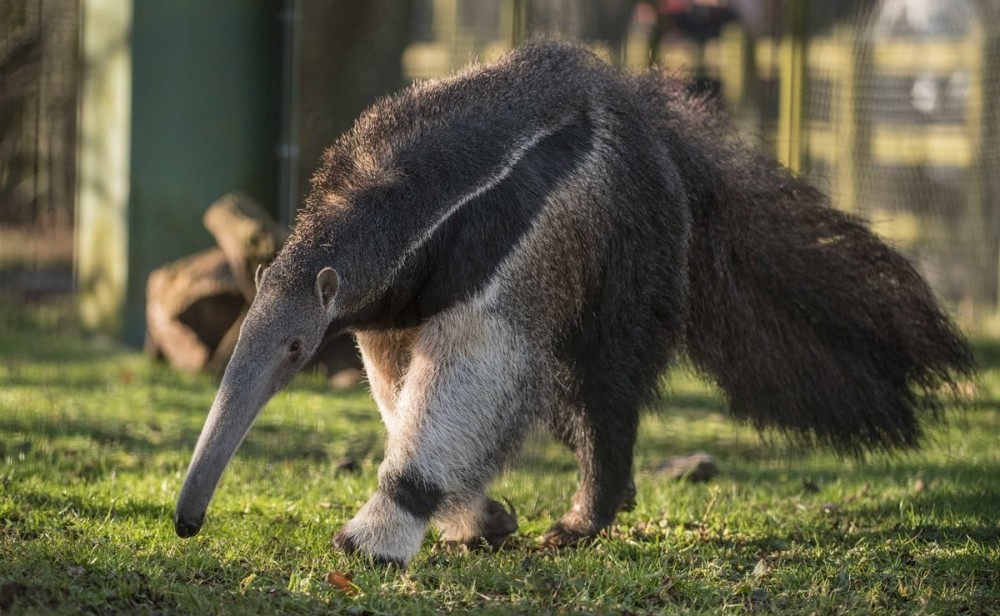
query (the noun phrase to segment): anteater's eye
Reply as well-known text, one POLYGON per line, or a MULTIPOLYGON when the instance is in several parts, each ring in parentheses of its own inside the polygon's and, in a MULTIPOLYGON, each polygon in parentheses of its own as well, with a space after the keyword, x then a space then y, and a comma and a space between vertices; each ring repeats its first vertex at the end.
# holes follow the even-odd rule
POLYGON ((301 346, 301 342, 298 340, 293 340, 289 347, 289 354, 296 354, 300 352, 301 346))

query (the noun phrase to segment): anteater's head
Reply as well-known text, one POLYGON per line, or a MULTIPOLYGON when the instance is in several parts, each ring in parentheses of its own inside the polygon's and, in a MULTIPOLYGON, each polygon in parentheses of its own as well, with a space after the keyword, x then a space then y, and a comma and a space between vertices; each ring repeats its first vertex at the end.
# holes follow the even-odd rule
POLYGON ((257 294, 242 324, 238 341, 198 441, 176 508, 174 521, 177 534, 182 537, 194 536, 200 529, 206 510, 225 467, 246 435, 253 421, 270 398, 290 381, 316 351, 336 311, 336 298, 340 280, 335 270, 326 266, 317 272, 257 270, 257 294))

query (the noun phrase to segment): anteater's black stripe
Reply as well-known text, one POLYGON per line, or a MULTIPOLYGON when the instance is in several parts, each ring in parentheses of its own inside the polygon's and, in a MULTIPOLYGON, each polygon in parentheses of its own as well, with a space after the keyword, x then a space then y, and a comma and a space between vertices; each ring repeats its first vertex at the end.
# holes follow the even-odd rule
POLYGON ((419 519, 428 520, 441 504, 444 495, 442 490, 433 484, 422 479, 412 471, 404 471, 403 473, 383 480, 380 485, 381 490, 400 507, 419 519))
POLYGON ((415 308, 418 318, 426 318, 472 296, 488 284, 499 266, 516 246, 543 208, 549 195, 557 189, 558 185, 577 169, 591 148, 593 128, 585 115, 541 140, 526 152, 510 171, 509 175, 491 189, 466 204, 439 228, 426 247, 427 264, 430 275, 420 290, 415 308))
MULTIPOLYGON (((595 128, 585 113, 553 133, 541 139, 524 153, 503 180, 463 205, 437 228, 432 236, 409 258, 386 295, 373 311, 389 317, 382 325, 409 326, 423 321, 457 303, 468 299, 487 285, 500 265, 527 232, 559 184, 578 170, 593 146, 595 128)), ((422 198, 432 201, 460 198, 447 192, 454 186, 441 185, 439 194, 428 194, 422 198)), ((426 217, 413 221, 414 226, 426 226, 432 219, 426 217)), ((393 217, 414 217, 407 207, 393 217)), ((484 182, 497 168, 490 168, 479 179, 484 182)), ((476 184, 463 185, 465 194, 475 190, 476 184)), ((421 161, 428 165, 433 164, 433 159, 421 161)))

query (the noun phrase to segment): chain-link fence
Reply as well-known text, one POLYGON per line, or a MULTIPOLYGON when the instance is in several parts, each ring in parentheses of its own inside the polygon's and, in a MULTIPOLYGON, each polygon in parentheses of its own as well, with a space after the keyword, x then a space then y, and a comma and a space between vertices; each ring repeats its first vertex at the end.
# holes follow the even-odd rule
POLYGON ((805 171, 828 186, 836 204, 867 217, 879 231, 913 257, 936 290, 954 307, 966 325, 982 325, 996 316, 998 293, 998 243, 1000 239, 1000 204, 997 180, 1000 175, 1000 150, 995 103, 1000 92, 1000 62, 997 45, 1000 40, 1000 3, 990 0, 884 0, 861 5, 845 18, 808 33, 804 111, 805 171))
POLYGON ((4 0, 0 5, 0 286, 16 284, 29 294, 68 290, 71 281, 72 227, 75 190, 77 97, 79 73, 78 62, 78 0, 4 0))

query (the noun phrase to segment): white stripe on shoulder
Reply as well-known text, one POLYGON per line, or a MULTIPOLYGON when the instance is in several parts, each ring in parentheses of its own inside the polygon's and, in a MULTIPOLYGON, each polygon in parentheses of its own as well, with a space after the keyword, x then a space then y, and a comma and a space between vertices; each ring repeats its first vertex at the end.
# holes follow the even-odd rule
MULTIPOLYGON (((545 250, 540 247, 535 253, 530 249, 533 244, 546 241, 537 237, 538 226, 551 224, 553 218, 564 216, 565 212, 554 211, 549 207, 543 209, 542 214, 531 221, 529 228, 518 240, 517 244, 499 265, 488 283, 473 301, 480 306, 493 305, 498 302, 503 285, 508 281, 520 277, 514 273, 518 268, 524 268, 520 271, 530 271, 532 255, 545 250)), ((601 178, 600 169, 608 155, 604 144, 606 131, 598 126, 597 136, 592 143, 583 160, 574 173, 570 180, 576 182, 590 182, 589 178, 601 178)), ((553 195, 546 196, 547 203, 552 201, 553 195)))
POLYGON ((562 122, 552 127, 544 128, 522 140, 516 145, 502 165, 482 182, 460 197, 440 214, 434 222, 413 239, 389 270, 386 277, 376 289, 372 289, 367 295, 368 299, 376 297, 390 286, 409 258, 425 244, 443 224, 466 204, 497 186, 509 176, 514 168, 527 153, 542 140, 564 128, 573 118, 565 118, 562 122))
POLYGON ((556 128, 543 129, 528 138, 521 141, 510 154, 503 165, 483 182, 451 204, 435 221, 410 243, 400 260, 399 266, 433 236, 437 229, 466 204, 487 192, 498 185, 509 176, 513 169, 524 156, 529 151, 543 139, 563 127, 558 125, 556 128))

